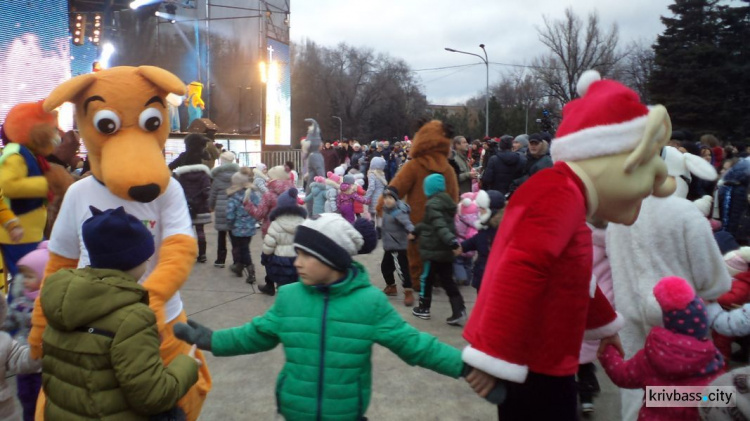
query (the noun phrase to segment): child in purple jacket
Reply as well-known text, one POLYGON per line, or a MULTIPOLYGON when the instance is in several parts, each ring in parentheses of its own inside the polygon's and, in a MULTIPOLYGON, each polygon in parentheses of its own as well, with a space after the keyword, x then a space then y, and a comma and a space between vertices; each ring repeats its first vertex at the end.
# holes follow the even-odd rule
POLYGON ((355 220, 354 202, 356 201, 364 204, 368 204, 370 203, 369 199, 363 197, 357 193, 357 187, 354 176, 348 174, 343 177, 342 183, 340 186, 340 192, 337 197, 337 208, 342 217, 352 224, 355 220))

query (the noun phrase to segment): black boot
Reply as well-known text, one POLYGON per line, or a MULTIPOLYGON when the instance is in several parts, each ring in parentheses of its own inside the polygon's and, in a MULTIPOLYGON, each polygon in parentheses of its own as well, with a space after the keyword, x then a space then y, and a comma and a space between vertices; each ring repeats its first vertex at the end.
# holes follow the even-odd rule
POLYGON ((431 316, 430 315, 430 308, 431 300, 420 296, 419 301, 419 305, 412 310, 413 315, 424 320, 429 320, 431 316))
POLYGON ((201 263, 205 263, 207 261, 206 252, 206 241, 204 240, 199 240, 198 243, 199 253, 197 258, 197 262, 201 263))
POLYGON ((243 272, 244 266, 239 263, 235 263, 229 266, 230 271, 234 273, 237 277, 241 277, 243 276, 243 272))
POLYGON ((217 252, 217 258, 214 263, 214 267, 220 268, 224 268, 225 266, 225 261, 227 253, 227 251, 226 250, 222 250, 217 252))
POLYGON ((250 284, 254 284, 256 282, 255 269, 253 264, 251 264, 245 267, 246 275, 246 283, 250 284))
POLYGON ((275 295, 275 287, 273 283, 268 282, 262 286, 258 287, 259 291, 266 295, 273 296, 275 295))
POLYGON ((466 314, 464 302, 462 296, 458 295, 449 298, 452 310, 452 316, 445 320, 449 325, 460 326, 466 319, 466 314))

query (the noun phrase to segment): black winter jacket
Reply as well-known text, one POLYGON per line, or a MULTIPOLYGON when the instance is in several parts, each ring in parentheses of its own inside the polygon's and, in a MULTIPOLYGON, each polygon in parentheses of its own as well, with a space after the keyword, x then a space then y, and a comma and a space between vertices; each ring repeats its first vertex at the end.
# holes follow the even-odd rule
POLYGON ((509 192, 511 183, 522 175, 526 160, 525 157, 509 150, 501 150, 496 155, 491 157, 487 165, 487 167, 481 178, 483 190, 497 190, 504 194, 509 192))

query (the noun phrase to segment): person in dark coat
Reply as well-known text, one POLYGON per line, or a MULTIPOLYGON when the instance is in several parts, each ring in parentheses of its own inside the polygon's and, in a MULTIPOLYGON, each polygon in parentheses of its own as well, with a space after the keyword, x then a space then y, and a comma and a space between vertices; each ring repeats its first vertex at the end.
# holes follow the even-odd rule
POLYGON ((517 178, 521 176, 525 164, 526 158, 512 151, 513 136, 502 136, 499 146, 499 151, 495 155, 491 157, 483 174, 481 179, 483 189, 488 190, 490 189, 499 191, 504 194, 509 193, 511 183, 517 178))
POLYGON ((528 143, 528 149, 525 154, 526 160, 522 175, 513 181, 510 188, 511 193, 538 171, 554 166, 552 160, 549 154, 549 148, 547 143, 538 132, 529 136, 528 143))
POLYGON ((206 254, 206 241, 204 225, 211 222, 211 215, 209 207, 209 200, 211 185, 211 173, 209 168, 202 163, 202 148, 205 144, 205 142, 202 146, 199 154, 196 148, 191 148, 181 154, 176 161, 180 160, 180 165, 174 169, 173 174, 180 183, 184 191, 193 225, 194 225, 198 242, 199 253, 197 259, 198 263, 205 263, 207 259, 206 254))
POLYGON ((336 150, 331 146, 330 142, 326 142, 324 148, 320 152, 323 157, 325 169, 326 173, 331 172, 341 164, 340 159, 338 154, 336 150))
POLYGON ((225 261, 227 253, 226 241, 229 228, 227 222, 227 210, 228 196, 226 191, 231 185, 231 178, 234 173, 240 171, 240 167, 235 161, 235 156, 231 151, 221 153, 220 158, 221 165, 212 169, 211 174, 213 181, 210 194, 209 203, 209 209, 214 212, 214 227, 218 233, 217 253, 217 257, 214 263, 214 267, 221 268, 225 267, 225 261))
POLYGON ((206 145, 209 141, 209 139, 201 134, 191 133, 185 137, 184 141, 185 147, 185 151, 180 154, 175 160, 168 164, 169 169, 172 170, 184 165, 202 164, 206 155, 205 152, 206 145), (196 162, 196 156, 198 159, 196 162))

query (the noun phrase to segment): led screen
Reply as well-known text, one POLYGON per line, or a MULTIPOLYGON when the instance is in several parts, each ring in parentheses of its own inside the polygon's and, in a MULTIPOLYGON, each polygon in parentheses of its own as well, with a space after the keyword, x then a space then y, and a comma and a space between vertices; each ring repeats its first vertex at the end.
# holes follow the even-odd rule
POLYGON ((267 68, 266 87, 266 102, 264 136, 264 144, 269 145, 291 145, 291 85, 290 54, 289 45, 282 43, 271 38, 267 38, 266 63, 267 68))

